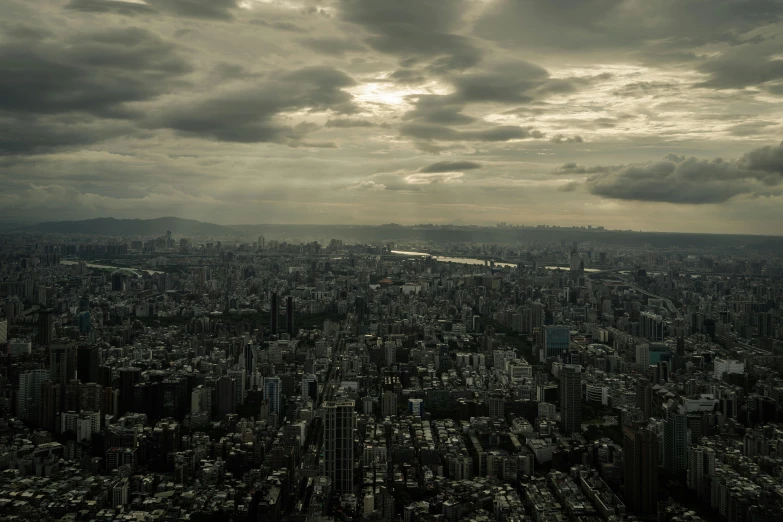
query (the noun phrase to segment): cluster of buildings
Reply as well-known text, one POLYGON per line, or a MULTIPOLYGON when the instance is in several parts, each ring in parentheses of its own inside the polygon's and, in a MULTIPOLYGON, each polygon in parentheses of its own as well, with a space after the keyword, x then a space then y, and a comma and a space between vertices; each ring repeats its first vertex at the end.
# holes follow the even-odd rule
POLYGON ((493 245, 409 244, 400 245, 254 239, 248 242, 174 238, 170 233, 155 239, 0 236, 0 518, 57 520, 386 520, 617 521, 626 520, 763 522, 783 520, 783 437, 781 399, 783 269, 782 260, 715 251, 556 244, 493 245), (432 250, 461 257, 446 263, 419 252, 432 250))

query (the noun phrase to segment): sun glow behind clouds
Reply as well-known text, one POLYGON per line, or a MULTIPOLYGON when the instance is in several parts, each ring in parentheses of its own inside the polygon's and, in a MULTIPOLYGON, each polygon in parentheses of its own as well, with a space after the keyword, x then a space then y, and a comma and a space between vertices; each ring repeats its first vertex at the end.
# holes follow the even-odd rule
POLYGON ((412 106, 412 97, 424 94, 448 94, 448 90, 437 82, 433 81, 417 86, 406 86, 380 80, 363 83, 351 89, 347 89, 354 97, 354 101, 362 106, 366 111, 371 113, 409 110, 412 106))

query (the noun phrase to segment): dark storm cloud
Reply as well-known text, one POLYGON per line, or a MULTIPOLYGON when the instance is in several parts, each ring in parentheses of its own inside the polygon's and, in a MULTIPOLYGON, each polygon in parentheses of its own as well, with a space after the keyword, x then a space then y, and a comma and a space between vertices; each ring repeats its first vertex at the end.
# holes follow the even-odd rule
POLYGON ((752 121, 750 122, 742 123, 734 125, 728 129, 730 134, 736 136, 751 136, 759 134, 765 130, 768 127, 776 125, 776 123, 768 121, 752 121))
POLYGON ((126 15, 148 14, 157 12, 146 4, 116 0, 111 1, 103 0, 72 0, 66 7, 66 8, 84 12, 105 13, 110 13, 126 15))
POLYGON ((461 113, 465 105, 457 100, 452 96, 434 95, 421 95, 415 97, 415 108, 407 112, 403 117, 404 120, 413 120, 420 123, 447 125, 461 125, 470 124, 477 119, 461 113))
POLYGON ((166 91, 185 74, 191 71, 191 65, 179 55, 175 47, 145 29, 129 27, 83 34, 76 34, 64 41, 43 41, 21 44, 10 41, 0 44, 0 70, 4 71, 0 85, 0 110, 25 114, 53 114, 73 112, 83 112, 105 117, 128 116, 126 103, 149 100, 166 91))
POLYGON ((159 8, 164 11, 180 16, 184 16, 198 18, 231 20, 233 17, 233 10, 238 7, 236 0, 145 0, 149 4, 159 8))
POLYGON ((608 172, 619 167, 601 166, 589 166, 579 165, 573 162, 564 164, 555 171, 556 174, 570 174, 574 175, 585 174, 592 174, 608 172))
POLYGON ((768 146, 754 150, 744 155, 739 162, 739 166, 744 169, 778 174, 783 175, 783 142, 780 146, 774 147, 768 146))
POLYGON ((719 89, 739 89, 763 84, 767 82, 783 79, 783 59, 764 56, 760 56, 751 49, 747 48, 742 48, 737 50, 733 49, 707 61, 698 67, 700 71, 709 75, 708 79, 697 86, 719 89))
POLYGON ((296 24, 290 22, 278 20, 254 19, 248 23, 281 31, 300 33, 306 32, 306 29, 296 24))
POLYGON ((572 143, 583 143, 584 140, 582 136, 578 135, 572 136, 565 136, 561 134, 558 134, 550 138, 550 142, 557 144, 572 143))
POLYGON ((374 125, 372 122, 364 120, 347 118, 331 118, 326 121, 325 127, 330 128, 342 128, 369 127, 373 127, 374 125))
POLYGON ((641 3, 634 0, 553 0, 545 2, 534 0, 519 0, 494 3, 476 23, 476 33, 486 38, 496 40, 506 45, 520 45, 537 48, 548 48, 595 52, 595 50, 640 48, 646 43, 644 51, 650 57, 669 52, 680 53, 687 48, 694 48, 710 43, 754 39, 738 36, 760 26, 777 22, 783 15, 783 3, 778 0, 757 0, 749 1, 727 0, 661 0, 641 3))
POLYGON ((339 113, 349 113, 355 111, 351 95, 342 89, 355 85, 353 79, 342 71, 329 67, 307 67, 298 70, 275 74, 253 85, 212 96, 193 103, 185 103, 165 111, 150 123, 154 126, 167 127, 184 133, 226 141, 249 143, 256 142, 277 142, 291 145, 298 144, 306 133, 312 130, 312 125, 303 124, 293 127, 281 124, 275 117, 280 113, 293 110, 324 111, 329 110, 339 113))
POLYGON ((78 119, 67 117, 37 116, 19 116, 18 114, 0 113, 0 156, 39 154, 67 148, 82 148, 120 135, 133 133, 134 129, 128 124, 118 121, 106 122, 92 118, 78 119))
POLYGON ((669 155, 661 161, 610 168, 606 173, 594 175, 587 180, 586 185, 591 194, 609 198, 640 201, 663 202, 678 204, 700 204, 721 203, 739 195, 763 195, 779 193, 783 180, 783 147, 765 147, 751 151, 738 161, 727 161, 720 158, 706 160, 675 155, 669 155))
POLYGON ((530 127, 508 126, 500 126, 492 128, 479 130, 465 130, 461 131, 444 126, 415 123, 402 125, 400 131, 402 135, 422 140, 453 141, 501 142, 517 139, 539 139, 544 137, 543 133, 530 127))
POLYGON ((126 15, 153 14, 161 12, 177 16, 209 19, 228 20, 234 19, 232 11, 238 7, 235 0, 146 0, 145 4, 115 0, 72 0, 66 7, 70 9, 87 12, 104 13, 112 13, 126 15))
POLYGON ((397 69, 389 75, 389 79, 401 84, 419 84, 424 82, 427 80, 426 76, 419 71, 411 69, 397 69))
POLYGON ((434 173, 455 172, 479 169, 483 166, 481 163, 469 161, 443 161, 428 165, 419 169, 418 172, 423 173, 434 173))
POLYGON ((467 4, 464 0, 339 0, 341 16, 347 21, 362 26, 369 35, 367 43, 376 50, 384 53, 393 54, 405 59, 409 66, 421 59, 432 60, 429 66, 432 70, 439 73, 469 68, 480 61, 482 54, 470 39, 455 33, 467 4))
POLYGON ((299 40, 300 44, 304 47, 316 53, 337 56, 342 56, 349 52, 359 52, 365 50, 365 47, 350 38, 328 37, 315 37, 311 38, 304 38, 299 40))

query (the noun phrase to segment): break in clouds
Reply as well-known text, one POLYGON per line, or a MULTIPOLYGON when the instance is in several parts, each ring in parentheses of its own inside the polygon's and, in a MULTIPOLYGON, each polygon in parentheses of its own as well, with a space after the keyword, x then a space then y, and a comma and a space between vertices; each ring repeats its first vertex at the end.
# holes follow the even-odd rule
POLYGON ((226 223, 333 223, 436 222, 601 225, 614 228, 774 233, 783 218, 783 80, 783 1, 670 0, 642 3, 629 0, 245 0, 5 0, 0 25, 0 161, 0 220, 28 220, 176 216, 226 223))

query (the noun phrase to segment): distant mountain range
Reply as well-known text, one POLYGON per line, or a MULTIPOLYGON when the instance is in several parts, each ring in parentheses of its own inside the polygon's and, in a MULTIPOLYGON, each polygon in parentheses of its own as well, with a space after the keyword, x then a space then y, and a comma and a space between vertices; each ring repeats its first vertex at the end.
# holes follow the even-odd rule
POLYGON ((78 221, 69 221, 40 223, 23 229, 28 232, 48 234, 73 234, 119 236, 164 236, 168 230, 177 236, 224 237, 238 235, 237 231, 225 226, 204 222, 173 217, 165 217, 153 219, 128 219, 100 218, 78 221))
POLYGON ((292 225, 270 224, 226 226, 174 217, 164 217, 153 219, 125 219, 101 218, 78 221, 48 222, 34 225, 22 224, 4 229, 0 228, 0 232, 21 232, 45 234, 92 235, 100 236, 149 237, 164 236, 168 230, 177 238, 242 238, 251 241, 262 235, 268 240, 295 242, 316 240, 324 244, 333 238, 353 242, 453 242, 516 244, 528 242, 539 243, 594 243, 624 247, 678 248, 682 249, 723 248, 739 251, 770 251, 783 253, 783 237, 692 233, 666 233, 557 227, 512 227, 416 225, 412 226, 386 225, 292 225))

